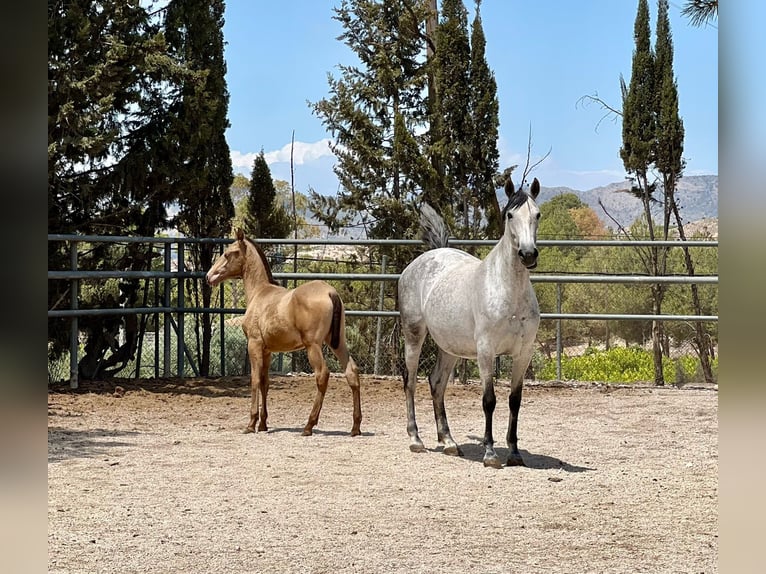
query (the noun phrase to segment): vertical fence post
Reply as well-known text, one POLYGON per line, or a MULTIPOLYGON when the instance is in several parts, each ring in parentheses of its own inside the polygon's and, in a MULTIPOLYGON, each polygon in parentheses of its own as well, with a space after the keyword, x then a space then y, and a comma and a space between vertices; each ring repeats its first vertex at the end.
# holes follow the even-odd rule
MULTIPOLYGON (((562 370, 561 366, 562 352, 562 328, 561 330, 562 321, 559 317, 556 322, 556 365, 557 379, 562 380, 562 370)), ((561 313, 562 304, 561 284, 556 282, 556 312, 561 313)))
MULTIPOLYGON (((220 321, 220 365, 221 363, 220 372, 221 376, 226 376, 225 357, 226 357, 225 350, 225 316, 222 311, 219 316, 220 321)), ((225 306, 225 292, 224 285, 222 282, 219 286, 219 306, 223 309, 225 306)), ((202 280, 206 282, 206 279, 202 280)))
MULTIPOLYGON (((165 311, 163 325, 163 377, 171 377, 171 363, 170 359, 171 349, 171 314, 165 311)), ((164 307, 170 307, 171 303, 171 278, 167 274, 164 279, 164 307)), ((171 270, 171 243, 164 243, 164 271, 169 274, 171 270)))
MULTIPOLYGON (((79 333, 78 316, 72 316, 70 324, 70 389, 78 389, 78 361, 79 339, 79 333)), ((79 279, 71 279, 70 307, 73 311, 78 309, 79 285, 79 279)), ((78 245, 78 241, 71 241, 70 246, 70 266, 72 271, 77 271, 78 263, 78 255, 77 251, 78 245)))
MULTIPOLYGON (((382 321, 382 317, 378 316, 377 320, 375 349, 374 360, 374 366, 373 371, 375 375, 379 374, 380 349, 381 341, 382 321)), ((384 302, 384 291, 385 281, 381 281, 380 286, 378 308, 379 312, 383 310, 384 302)), ((387 259, 387 255, 382 255, 381 274, 386 274, 387 259)))
POLYGON ((177 377, 184 377, 185 365, 184 357, 185 347, 185 336, 184 313, 185 299, 184 294, 185 288, 183 276, 185 269, 185 262, 184 244, 182 240, 179 240, 178 245, 177 265, 178 273, 178 317, 177 326, 178 330, 177 335, 177 377))

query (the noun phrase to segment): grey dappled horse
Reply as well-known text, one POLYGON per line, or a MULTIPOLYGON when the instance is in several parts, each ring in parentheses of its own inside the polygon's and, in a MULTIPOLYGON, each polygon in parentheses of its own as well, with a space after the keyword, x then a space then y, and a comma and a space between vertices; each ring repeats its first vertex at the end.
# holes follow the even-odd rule
POLYGON ((537 299, 531 284, 529 270, 537 266, 536 237, 540 212, 535 202, 541 186, 535 177, 528 193, 520 189, 516 192, 510 178, 505 186, 508 202, 502 212, 504 234, 484 260, 447 246, 449 231, 440 215, 426 203, 422 206, 421 221, 424 241, 432 248, 414 259, 402 272, 398 284, 400 318, 405 345, 406 370, 404 374, 410 448, 414 452, 423 452, 425 448, 419 436, 415 418, 414 397, 419 356, 427 332, 439 348, 435 366, 429 378, 439 441, 446 454, 463 455, 450 433, 444 406, 445 387, 459 358, 477 359, 483 390, 482 402, 485 418, 484 465, 499 468, 501 463, 495 451, 492 427, 496 400, 493 377, 495 356, 510 354, 513 360, 509 400, 510 412, 507 440, 510 450, 507 465, 525 465, 517 447, 517 424, 522 395, 523 378, 532 356, 540 317, 537 299))

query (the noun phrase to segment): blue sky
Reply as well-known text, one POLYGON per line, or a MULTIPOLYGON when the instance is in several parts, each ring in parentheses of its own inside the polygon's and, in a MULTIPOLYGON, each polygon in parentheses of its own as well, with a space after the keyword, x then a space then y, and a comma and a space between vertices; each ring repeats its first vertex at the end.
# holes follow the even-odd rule
MULTIPOLYGON (((533 172, 545 187, 566 186, 583 190, 621 180, 626 176, 619 156, 621 124, 611 119, 600 121, 604 113, 597 105, 577 103, 582 96, 596 95, 617 108, 620 103, 619 76, 629 80, 633 47, 633 27, 637 5, 636 0, 551 0, 547 1, 483 0, 481 10, 487 45, 487 60, 497 80, 500 109, 499 151, 501 169, 512 164, 525 164, 530 125, 533 161, 551 149, 551 155, 533 172)), ((306 103, 328 97, 327 73, 339 77, 337 65, 355 61, 350 49, 336 39, 343 29, 331 16, 339 0, 293 0, 286 2, 227 0, 225 28, 230 127, 227 134, 235 171, 249 176, 255 155, 263 148, 274 179, 290 180, 290 142, 294 130, 295 186, 303 194, 310 188, 332 196, 339 190, 332 168, 334 160, 327 145, 330 135, 306 103)), ((669 2, 680 110, 685 126, 685 175, 718 174, 718 24, 694 29, 680 13, 685 0, 669 2)), ((657 3, 649 0, 653 30, 657 3)), ((473 18, 474 1, 468 1, 469 25, 473 18)))

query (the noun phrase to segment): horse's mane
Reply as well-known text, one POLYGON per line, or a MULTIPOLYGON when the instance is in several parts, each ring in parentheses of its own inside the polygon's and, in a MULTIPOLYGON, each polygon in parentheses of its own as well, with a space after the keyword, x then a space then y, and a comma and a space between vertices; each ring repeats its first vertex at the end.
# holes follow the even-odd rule
POLYGON ((516 209, 520 207, 525 204, 527 200, 530 197, 525 191, 519 190, 514 193, 512 193, 502 211, 502 217, 504 218, 508 211, 516 209))
POLYGON ((247 242, 254 248, 256 252, 259 256, 261 260, 267 276, 269 283, 277 285, 278 284, 274 278, 269 264, 266 256, 263 250, 258 245, 248 238, 246 238, 247 242))

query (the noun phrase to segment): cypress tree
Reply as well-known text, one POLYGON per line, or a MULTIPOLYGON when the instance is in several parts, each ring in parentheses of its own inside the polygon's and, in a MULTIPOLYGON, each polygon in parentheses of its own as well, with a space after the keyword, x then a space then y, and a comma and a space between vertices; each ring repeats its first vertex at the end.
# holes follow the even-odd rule
MULTIPOLYGON (((470 218, 476 206, 472 193, 468 186, 471 153, 470 146, 472 139, 472 114, 468 112, 471 100, 471 89, 469 76, 470 60, 470 48, 467 30, 467 13, 462 0, 443 0, 440 19, 435 34, 436 54, 435 63, 436 112, 441 120, 440 130, 433 153, 439 156, 439 162, 444 168, 445 187, 451 197, 451 207, 456 220, 455 233, 465 238, 470 236, 470 218)), ((438 205, 443 209, 447 206, 438 205)))
POLYGON ((495 180, 499 167, 499 153, 497 147, 499 120, 499 104, 497 98, 497 87, 494 75, 486 60, 485 50, 486 42, 480 14, 480 1, 477 0, 475 17, 472 24, 470 66, 470 105, 472 120, 472 142, 470 148, 471 155, 469 184, 476 196, 480 207, 486 218, 486 236, 493 238, 499 237, 501 233, 500 223, 501 215, 495 187, 495 180))
MULTIPOLYGON (((655 164, 662 178, 664 194, 664 206, 665 230, 669 229, 671 216, 674 220, 681 240, 685 241, 686 237, 675 194, 677 182, 681 177, 684 167, 684 161, 682 157, 684 140, 684 125, 679 113, 678 91, 673 69, 674 52, 668 12, 668 0, 658 0, 658 10, 655 47, 656 61, 656 74, 659 84, 657 98, 657 126, 655 164)), ((695 330, 694 343, 695 349, 700 359, 701 369, 706 382, 714 383, 711 363, 709 339, 705 326, 698 321, 694 325, 695 330)), ((692 303, 695 313, 703 314, 697 284, 690 284, 692 303)), ((689 248, 683 246, 684 262, 688 275, 695 276, 695 267, 689 248)))
POLYGON ((281 238, 286 237, 291 229, 289 216, 281 204, 277 200, 276 188, 262 149, 254 161, 248 191, 246 210, 243 225, 245 233, 254 238, 281 238))
MULTIPOLYGON (((655 58, 651 45, 648 4, 646 0, 639 0, 634 27, 634 36, 635 46, 633 54, 631 77, 623 102, 622 146, 620 153, 626 171, 634 176, 636 183, 633 191, 642 201, 650 241, 655 239, 654 223, 652 219, 651 208, 655 186, 648 181, 648 172, 655 158, 656 144, 656 101, 655 58)), ((659 321, 654 320, 652 324, 652 336, 655 380, 655 384, 664 385, 664 376, 662 370, 662 327, 659 321)), ((665 250, 658 247, 649 247, 648 273, 656 276, 664 273, 665 250)), ((653 314, 660 315, 665 290, 663 285, 652 285, 653 314)))
MULTIPOLYGON (((171 110, 174 115, 173 134, 177 139, 179 151, 175 184, 179 207, 178 223, 181 230, 194 237, 220 237, 229 233, 234 212, 230 191, 233 175, 230 151, 225 138, 229 97, 225 79, 226 68, 223 49, 224 0, 173 0, 168 4, 165 28, 169 44, 180 59, 193 69, 202 72, 202 81, 183 83, 180 100, 171 110)), ((200 374, 204 376, 209 373, 210 345, 212 333, 211 316, 205 312, 202 316, 202 342, 197 345, 200 374)), ((214 245, 206 243, 191 246, 197 269, 209 270, 214 258, 214 245)), ((207 308, 211 306, 212 288, 205 282, 194 282, 194 297, 202 299, 201 306, 207 308)))

